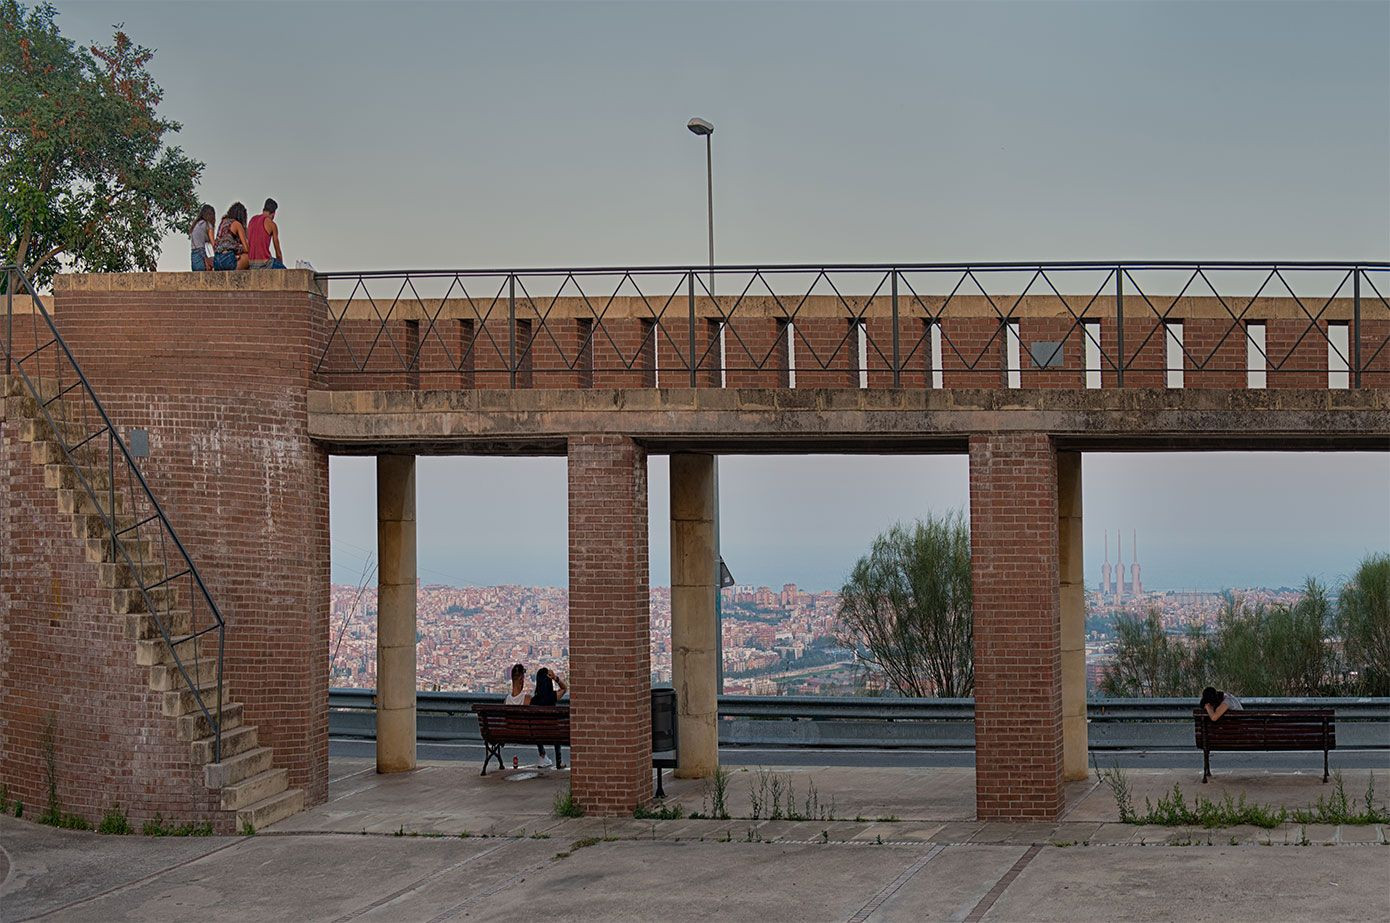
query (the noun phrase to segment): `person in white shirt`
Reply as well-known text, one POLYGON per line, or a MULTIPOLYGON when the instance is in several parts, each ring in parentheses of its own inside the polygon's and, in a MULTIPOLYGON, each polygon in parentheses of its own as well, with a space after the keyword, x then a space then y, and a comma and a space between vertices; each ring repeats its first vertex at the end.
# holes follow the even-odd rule
POLYGON ((1238 711, 1243 710, 1242 702, 1233 694, 1216 689, 1208 685, 1202 692, 1199 704, 1205 711, 1210 720, 1216 721, 1229 711, 1238 711))

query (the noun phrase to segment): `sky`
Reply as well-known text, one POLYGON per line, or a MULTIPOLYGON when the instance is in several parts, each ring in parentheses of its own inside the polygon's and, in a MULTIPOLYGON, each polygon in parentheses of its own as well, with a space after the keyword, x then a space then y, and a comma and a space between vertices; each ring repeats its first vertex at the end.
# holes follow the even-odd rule
MULTIPOLYGON (((1390 4, 1380 3, 335 3, 214 3, 58 2, 60 27, 79 41, 106 37, 115 22, 157 53, 151 68, 166 92, 162 112, 184 124, 178 143, 207 164, 199 194, 217 207, 276 197, 287 258, 330 270, 700 263, 705 257, 704 148, 683 126, 695 114, 713 121, 716 245, 720 263, 1092 259, 1387 259, 1390 243, 1390 4)), ((1089 455, 1085 461, 1086 569, 1098 575, 1103 529, 1138 530, 1146 583, 1179 588, 1295 583, 1309 573, 1335 579, 1368 551, 1390 549, 1390 462, 1385 455, 1089 455)), ((731 458, 721 462, 723 551, 739 582, 834 587, 886 523, 966 505, 963 458, 731 458)), ((422 459, 420 567, 444 582, 565 583, 564 468, 558 459, 422 459)), ((354 580, 375 537, 361 460, 334 459, 332 486, 335 579, 354 580)), ((653 516, 652 582, 666 579, 664 522, 653 516)), ((665 459, 653 460, 651 510, 665 511, 665 459)), ((185 240, 169 238, 160 268, 185 269, 185 240)))

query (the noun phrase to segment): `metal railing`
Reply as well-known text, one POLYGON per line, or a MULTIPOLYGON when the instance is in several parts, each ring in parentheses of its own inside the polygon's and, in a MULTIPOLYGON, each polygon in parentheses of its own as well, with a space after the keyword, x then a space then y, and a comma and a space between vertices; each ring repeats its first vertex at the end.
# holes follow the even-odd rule
POLYGON ((318 275, 329 296, 331 330, 316 371, 334 386, 364 375, 395 376, 409 388, 429 385, 433 376, 457 376, 448 387, 588 387, 606 376, 627 386, 719 387, 740 376, 775 372, 777 387, 795 387, 797 378, 849 387, 1017 387, 1025 375, 1027 387, 1166 387, 1165 372, 1215 373, 1244 388, 1248 356, 1276 384, 1281 376, 1324 375, 1322 387, 1363 386, 1363 374, 1390 356, 1390 262, 1080 262, 933 264, 872 264, 343 272, 318 275), (1278 337, 1255 336, 1247 327, 1267 321, 1279 324, 1278 337), (1042 335, 1025 345, 1018 322, 1042 335), (1202 327, 1182 335, 1182 322, 1202 327))
MULTIPOLYGON (((973 746, 974 699, 723 695, 718 698, 721 742, 730 745, 812 747, 923 747, 956 748, 973 746)), ((1098 749, 1127 749, 1149 745, 1163 748, 1192 746, 1192 699, 1095 699, 1088 701, 1091 746, 1098 749)), ((1339 725, 1345 725, 1344 746, 1390 749, 1390 698, 1247 698, 1243 700, 1248 706, 1318 707, 1335 709, 1339 725)), ((480 739, 471 710, 474 703, 500 704, 501 694, 421 691, 417 693, 417 737, 429 741, 470 741, 480 739)), ((331 736, 370 739, 374 737, 375 689, 333 688, 329 696, 331 736)))
POLYGON ((185 690, 191 695, 213 738, 213 762, 221 761, 225 620, 193 561, 149 485, 131 449, 111 419, 41 299, 17 267, 0 264, 0 284, 4 285, 3 370, 7 380, 18 379, 36 411, 31 420, 60 451, 74 482, 71 514, 85 521, 79 531, 109 574, 111 589, 127 594, 129 605, 119 606, 133 615, 148 615, 171 655, 185 690), (201 666, 210 656, 203 638, 216 632, 215 678, 210 682, 201 666), (134 592, 145 613, 136 612, 134 592), (215 698, 207 692, 215 682, 215 698))

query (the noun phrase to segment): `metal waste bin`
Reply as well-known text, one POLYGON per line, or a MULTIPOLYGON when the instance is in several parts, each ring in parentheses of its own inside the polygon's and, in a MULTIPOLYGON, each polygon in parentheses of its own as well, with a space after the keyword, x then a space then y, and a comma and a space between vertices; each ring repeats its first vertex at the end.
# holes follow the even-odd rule
POLYGON ((653 766, 656 771, 656 797, 664 797, 664 788, 662 782, 662 770, 668 768, 674 768, 677 763, 677 732, 676 693, 672 687, 660 687, 651 689, 651 733, 653 757, 653 766))

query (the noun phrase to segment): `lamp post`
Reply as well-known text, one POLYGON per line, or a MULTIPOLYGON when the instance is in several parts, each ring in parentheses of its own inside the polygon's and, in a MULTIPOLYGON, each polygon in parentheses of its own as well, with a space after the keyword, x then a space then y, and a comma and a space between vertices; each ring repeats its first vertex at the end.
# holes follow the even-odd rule
POLYGON ((712 185, 712 134, 715 127, 708 121, 697 117, 689 120, 687 127, 693 134, 704 137, 706 142, 707 164, 707 201, 708 223, 708 255, 710 272, 709 287, 711 297, 714 292, 714 268, 715 262, 712 185))

